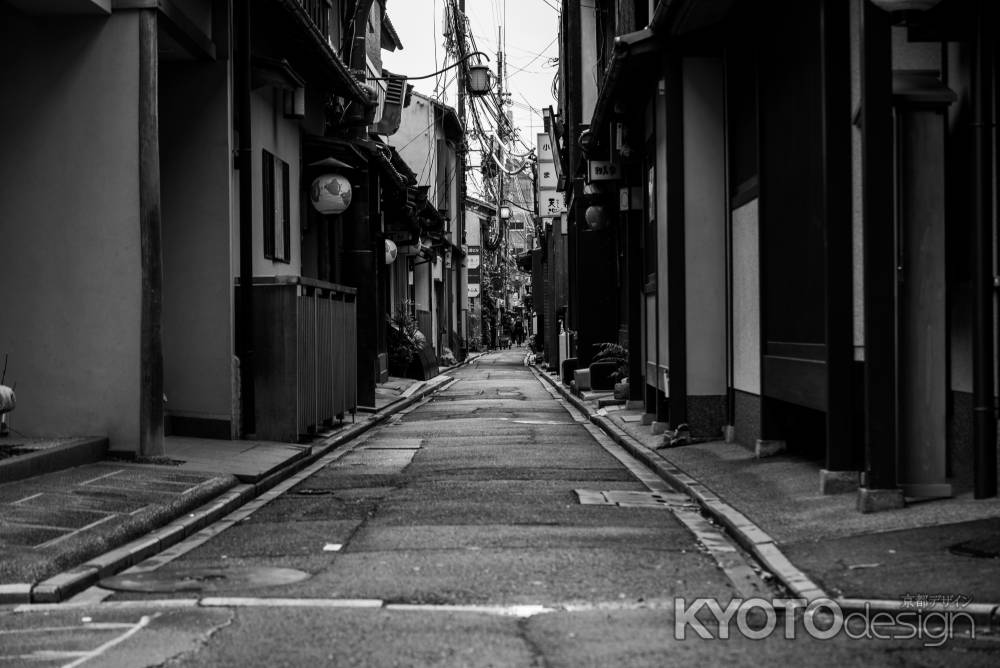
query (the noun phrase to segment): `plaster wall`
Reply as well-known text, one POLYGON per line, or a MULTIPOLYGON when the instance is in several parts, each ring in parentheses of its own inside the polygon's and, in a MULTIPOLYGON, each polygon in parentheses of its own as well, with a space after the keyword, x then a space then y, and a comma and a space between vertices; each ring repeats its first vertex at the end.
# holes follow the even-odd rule
POLYGON ((733 311, 733 337, 734 389, 759 396, 761 390, 760 345, 759 227, 758 200, 755 199, 732 211, 733 311))
POLYGON ((580 12, 581 37, 580 41, 581 51, 582 90, 581 95, 581 118, 583 123, 589 123, 597 103, 601 73, 597 71, 597 49, 596 30, 595 3, 581 3, 580 12))
POLYGON ((669 360, 669 318, 667 204, 667 132, 666 83, 662 78, 658 84, 655 99, 654 115, 656 158, 656 168, 653 187, 656 210, 656 241, 657 253, 656 280, 656 305, 659 319, 654 323, 658 333, 657 354, 659 367, 655 370, 655 383, 667 395, 668 389, 663 377, 664 370, 668 370, 669 360))
POLYGON ((688 58, 683 60, 684 184, 684 203, 687 391, 691 396, 722 395, 726 394, 726 274, 725 270, 726 216, 725 145, 723 110, 723 66, 721 60, 706 58, 688 58))
POLYGON ((6 383, 16 383, 18 407, 10 416, 11 426, 28 435, 107 434, 113 449, 138 450, 139 427, 141 262, 139 242, 138 135, 138 13, 117 11, 109 17, 42 21, 6 14, 0 24, 0 205, 0 354, 10 354, 6 383))
MULTIPOLYGON (((431 296, 432 289, 431 267, 431 263, 425 259, 417 257, 414 269, 414 302, 416 310, 430 312, 432 307, 431 296)), ((424 334, 429 337, 431 333, 425 332, 424 334)))
POLYGON ((436 166, 436 139, 437 135, 434 120, 434 107, 430 102, 415 93, 411 99, 411 106, 402 108, 400 128, 394 135, 389 138, 389 143, 396 148, 400 156, 417 175, 417 185, 431 185, 428 195, 430 202, 436 202, 434 190, 436 166))
POLYGON ((233 353, 233 268, 227 260, 232 257, 231 179, 231 107, 228 64, 225 60, 212 63, 162 63, 160 70, 161 168, 164 271, 163 322, 165 389, 169 414, 193 417, 230 420, 232 408, 231 360, 233 353))
MULTIPOLYGON (((283 118, 281 94, 270 86, 255 90, 251 96, 252 126, 252 158, 253 190, 254 276, 301 275, 301 219, 300 215, 301 193, 300 181, 301 145, 299 125, 297 121, 283 118), (263 148, 289 164, 290 209, 291 229, 289 263, 273 261, 264 257, 263 244, 263 231, 262 152, 263 148)), ((234 248, 238 254, 238 239, 234 239, 234 248)))

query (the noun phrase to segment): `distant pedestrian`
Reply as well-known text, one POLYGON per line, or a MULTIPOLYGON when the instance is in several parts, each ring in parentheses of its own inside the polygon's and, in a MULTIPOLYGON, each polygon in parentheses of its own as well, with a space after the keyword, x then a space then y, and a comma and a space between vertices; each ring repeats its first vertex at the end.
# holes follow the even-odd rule
POLYGON ((519 348, 523 344, 525 337, 525 333, 523 325, 521 321, 519 321, 514 325, 513 337, 516 344, 519 348))

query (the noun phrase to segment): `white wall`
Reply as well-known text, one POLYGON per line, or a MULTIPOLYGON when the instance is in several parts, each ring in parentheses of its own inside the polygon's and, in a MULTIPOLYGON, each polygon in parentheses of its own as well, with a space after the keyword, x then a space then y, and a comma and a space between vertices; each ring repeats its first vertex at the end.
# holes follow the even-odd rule
POLYGON ((760 347, 759 238, 758 200, 755 199, 732 211, 733 310, 734 364, 734 388, 741 391, 759 395, 761 390, 760 347))
POLYGON ((599 89, 600 77, 603 73, 597 73, 597 47, 595 7, 594 3, 581 4, 580 10, 581 24, 581 59, 582 83, 581 100, 582 104, 581 115, 582 122, 589 124, 596 106, 599 89))
POLYGON ((655 98, 654 115, 656 155, 655 194, 656 207, 657 287, 656 299, 658 320, 655 324, 658 332, 658 350, 659 368, 656 372, 655 382, 668 395, 668 387, 663 380, 663 370, 669 367, 669 317, 668 274, 667 211, 667 116, 665 86, 665 81, 661 78, 655 98))
POLYGON ((231 359, 234 351, 233 332, 232 229, 230 171, 232 166, 230 86, 227 62, 165 63, 160 68, 161 168, 164 285, 163 302, 164 378, 168 412, 175 415, 230 420, 232 411, 231 359))
POLYGON ((706 58, 685 58, 682 65, 684 144, 683 156, 684 188, 686 355, 686 390, 691 396, 720 396, 725 394, 727 386, 726 367, 726 201, 723 69, 722 60, 706 58))
MULTIPOLYGON (((281 94, 271 87, 262 87, 251 94, 252 122, 252 168, 254 189, 253 206, 254 251, 254 276, 301 275, 300 202, 300 191, 301 141, 298 120, 283 118, 281 94), (273 261, 264 257, 263 248, 262 149, 266 149, 289 164, 290 180, 290 214, 291 220, 290 259, 288 263, 273 261)), ((234 240, 237 248, 239 240, 234 240)))
POLYGON ((0 24, 0 231, 0 354, 9 353, 7 384, 17 382, 18 407, 11 417, 14 428, 29 435, 108 434, 113 449, 138 450, 139 428, 141 262, 139 241, 138 142, 138 13, 118 11, 109 17, 38 22, 6 13, 0 24))

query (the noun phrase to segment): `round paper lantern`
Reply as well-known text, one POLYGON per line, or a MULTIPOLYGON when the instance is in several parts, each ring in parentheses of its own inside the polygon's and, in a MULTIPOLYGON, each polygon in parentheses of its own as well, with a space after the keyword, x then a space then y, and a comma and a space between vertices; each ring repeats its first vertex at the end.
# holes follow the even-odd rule
POLYGON ((351 204, 352 191, 350 182, 343 175, 333 173, 320 176, 313 180, 310 192, 310 200, 314 208, 322 214, 340 214, 351 204))
POLYGON ((593 230, 601 230, 608 226, 610 220, 610 216, 605 206, 601 205, 590 205, 585 212, 585 219, 589 227, 593 230))
POLYGON ((388 265, 393 263, 397 257, 398 253, 398 249, 396 244, 392 240, 386 239, 385 242, 385 263, 388 265))

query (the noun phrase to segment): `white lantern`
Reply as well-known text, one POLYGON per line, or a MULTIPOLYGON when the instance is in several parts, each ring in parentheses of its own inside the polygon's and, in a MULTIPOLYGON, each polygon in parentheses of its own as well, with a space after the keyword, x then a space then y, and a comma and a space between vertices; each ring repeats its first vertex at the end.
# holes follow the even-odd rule
POLYGON ((385 263, 388 265, 393 263, 397 257, 398 253, 398 249, 396 244, 392 240, 386 239, 385 242, 385 263))
POLYGON ((339 174, 332 173, 320 176, 314 179, 310 191, 310 200, 314 208, 321 214, 338 214, 347 209, 351 202, 352 192, 351 184, 347 178, 339 174))

